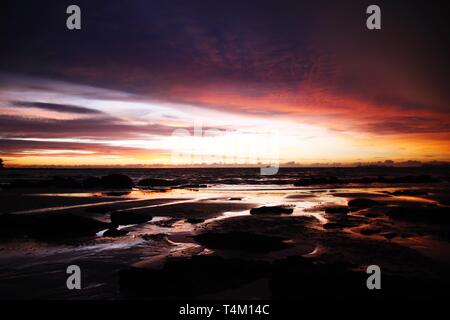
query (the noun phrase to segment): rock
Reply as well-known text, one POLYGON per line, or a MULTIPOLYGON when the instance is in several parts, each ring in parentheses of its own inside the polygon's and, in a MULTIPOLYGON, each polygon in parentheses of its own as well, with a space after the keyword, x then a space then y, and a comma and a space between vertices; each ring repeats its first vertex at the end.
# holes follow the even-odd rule
POLYGON ((117 212, 112 212, 110 215, 111 222, 117 225, 124 225, 137 224, 144 223, 149 221, 153 218, 151 215, 144 213, 138 213, 131 211, 115 211, 117 212))
POLYGON ((171 218, 171 219, 155 221, 151 223, 153 224, 162 227, 169 228, 173 226, 173 224, 180 220, 181 219, 171 218))
POLYGON ((93 219, 70 214, 51 213, 53 214, 31 215, 25 215, 9 214, 0 216, 0 234, 8 236, 28 236, 34 238, 44 239, 63 238, 90 236, 94 235, 99 231, 108 228, 109 224, 93 219))
POLYGON ((199 218, 189 218, 185 220, 187 221, 186 222, 191 224, 195 224, 202 223, 206 220, 205 219, 199 218))
POLYGON ((400 237, 405 238, 409 238, 415 236, 413 234, 409 233, 402 233, 401 232, 400 237))
POLYGON ((291 245, 284 242, 284 239, 280 237, 262 235, 243 232, 217 233, 209 232, 194 236, 194 240, 211 249, 231 250, 251 252, 258 252, 262 253, 267 252, 285 249, 291 247, 291 245))
POLYGON ((8 214, 0 215, 0 237, 4 238, 8 237, 22 237, 27 235, 31 229, 35 220, 34 217, 28 215, 8 214))
POLYGON ((390 193, 393 195, 398 196, 418 196, 427 195, 428 193, 422 190, 408 189, 404 190, 398 190, 394 192, 390 193))
POLYGON ((294 209, 292 208, 294 207, 282 206, 261 206, 263 207, 253 208, 250 210, 250 214, 254 215, 258 214, 269 215, 290 214, 292 214, 294 209))
POLYGON ((446 225, 450 225, 450 212, 449 208, 443 207, 435 207, 423 206, 419 207, 415 206, 397 206, 389 209, 386 215, 392 219, 396 220, 400 220, 410 222, 414 222, 430 224, 446 225))
POLYGON ((383 215, 382 213, 376 212, 363 212, 362 215, 368 218, 375 218, 382 217, 383 215))
POLYGON ((118 189, 120 188, 127 189, 131 189, 134 185, 132 180, 128 176, 121 174, 112 174, 105 176, 101 177, 100 182, 101 187, 106 188, 118 189))
POLYGON ((202 226, 202 233, 210 232, 213 233, 227 233, 238 232, 254 234, 264 234, 272 236, 276 236, 285 239, 294 239, 303 245, 307 244, 314 249, 316 245, 316 239, 322 236, 323 232, 319 228, 321 225, 319 220, 312 216, 298 216, 286 215, 282 216, 264 215, 246 215, 212 221, 202 226))
POLYGON ((99 231, 109 226, 109 224, 94 219, 68 214, 47 214, 49 215, 40 216, 35 220, 36 225, 30 233, 30 236, 40 237, 41 238, 64 237, 68 237, 89 236, 94 235, 99 231))
POLYGON ((73 178, 69 177, 56 176, 54 177, 53 177, 50 183, 51 186, 57 188, 63 188, 74 189, 81 188, 82 184, 73 178))
POLYGON ((340 229, 350 227, 352 227, 353 226, 345 223, 339 222, 330 222, 332 223, 327 223, 323 225, 323 228, 326 229, 340 229))
POLYGON ((112 228, 107 230, 103 233, 103 237, 119 237, 124 236, 129 233, 129 232, 125 230, 121 230, 114 228, 112 228))
POLYGON ((398 237, 398 233, 394 232, 386 232, 388 233, 384 233, 381 235, 387 239, 392 239, 396 237, 398 237))
POLYGON ((381 229, 377 228, 368 227, 366 228, 360 229, 359 232, 364 235, 370 235, 379 234, 381 231, 381 229))
POLYGON ((350 216, 347 215, 343 216, 333 216, 338 218, 337 219, 335 218, 331 219, 329 223, 324 224, 323 227, 325 229, 335 229, 350 228, 358 226, 366 222, 367 219, 362 217, 350 216))
POLYGON ((101 187, 101 179, 96 177, 89 177, 85 179, 84 179, 82 183, 83 187, 91 189, 92 188, 97 188, 101 187))
POLYGON ((167 187, 176 186, 180 184, 180 182, 175 180, 169 180, 154 178, 145 178, 147 179, 143 179, 138 182, 138 185, 142 187, 167 187))
MULTIPOLYGON (((191 299, 205 295, 241 287, 241 286, 266 276, 270 267, 269 263, 261 261, 249 261, 241 259, 226 259, 221 257, 200 255, 196 256, 181 258, 169 258, 165 260, 162 268, 131 268, 120 270, 118 274, 120 291, 124 294, 135 297, 143 297, 155 299, 191 299)), ((254 299, 255 294, 251 295, 254 299)))
POLYGON ((285 196, 285 199, 306 199, 315 198, 316 196, 313 191, 310 192, 306 193, 300 193, 292 194, 285 196))
POLYGON ((169 242, 167 234, 161 233, 157 233, 159 234, 148 234, 142 235, 142 239, 148 241, 150 240, 155 241, 162 241, 169 242))
POLYGON ((368 208, 380 204, 376 201, 371 199, 363 198, 356 198, 358 199, 353 199, 348 202, 348 207, 353 211, 368 208))
POLYGON ((330 214, 347 214, 349 211, 350 213, 350 208, 347 206, 330 206, 325 208, 325 213, 330 214))

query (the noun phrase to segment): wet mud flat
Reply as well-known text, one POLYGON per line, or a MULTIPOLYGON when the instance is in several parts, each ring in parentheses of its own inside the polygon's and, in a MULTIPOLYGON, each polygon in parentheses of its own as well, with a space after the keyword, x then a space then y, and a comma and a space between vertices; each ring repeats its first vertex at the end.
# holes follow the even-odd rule
POLYGON ((450 208, 448 203, 449 185, 445 180, 436 181, 422 178, 423 182, 407 182, 327 183, 323 185, 275 184, 206 184, 174 185, 151 179, 150 184, 166 184, 145 186, 135 183, 131 186, 71 188, 33 186, 9 188, 0 191, 2 206, 0 217, 0 298, 5 299, 15 298, 66 299, 177 299, 181 298, 216 299, 284 299, 325 298, 338 299, 448 298, 450 253, 450 208), (83 290, 68 290, 66 286, 66 267, 72 263, 81 267, 83 290), (382 270, 382 290, 368 290, 366 267, 377 264, 382 270))

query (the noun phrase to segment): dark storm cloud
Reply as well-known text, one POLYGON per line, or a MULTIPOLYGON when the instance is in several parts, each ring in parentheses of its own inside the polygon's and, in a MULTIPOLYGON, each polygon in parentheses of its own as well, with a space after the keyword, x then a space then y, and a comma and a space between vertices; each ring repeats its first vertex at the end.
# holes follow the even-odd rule
POLYGON ((0 134, 2 137, 31 138, 84 138, 107 139, 116 139, 135 138, 140 136, 157 135, 169 136, 177 128, 159 124, 137 125, 132 125, 117 119, 111 117, 107 117, 86 119, 74 119, 68 120, 52 119, 30 118, 6 115, 0 115, 0 134))
POLYGON ((104 114, 101 111, 78 106, 62 104, 48 103, 39 102, 21 101, 12 101, 12 106, 20 108, 20 107, 27 108, 37 108, 45 110, 60 112, 67 113, 84 114, 93 115, 100 114, 104 114))
MULTIPOLYGON (((100 1, 76 1, 82 9, 82 31, 68 31, 65 27, 65 9, 72 1, 6 1, 6 18, 2 20, 2 37, 3 57, 0 61, 0 70, 18 74, 26 74, 129 92, 167 101, 183 102, 220 109, 256 114, 314 113, 318 109, 321 116, 333 116, 337 113, 347 124, 360 117, 361 110, 357 108, 343 113, 351 101, 367 101, 373 104, 367 108, 375 119, 367 122, 367 128, 376 120, 384 121, 386 105, 391 109, 436 112, 448 114, 449 100, 448 26, 442 1, 377 1, 382 8, 382 31, 370 32, 365 28, 365 9, 372 1, 284 1, 274 0, 244 1, 240 0, 218 1, 151 1, 137 0, 129 1, 100 1), (265 99, 273 103, 260 103, 265 99)), ((409 126, 398 126, 399 133, 403 127, 409 132, 409 126)))
POLYGON ((450 123, 446 122, 440 122, 436 119, 431 119, 420 117, 400 117, 396 118, 393 118, 378 122, 371 123, 364 125, 364 131, 366 131, 377 134, 392 134, 405 133, 409 134, 422 133, 439 133, 450 132, 450 123))

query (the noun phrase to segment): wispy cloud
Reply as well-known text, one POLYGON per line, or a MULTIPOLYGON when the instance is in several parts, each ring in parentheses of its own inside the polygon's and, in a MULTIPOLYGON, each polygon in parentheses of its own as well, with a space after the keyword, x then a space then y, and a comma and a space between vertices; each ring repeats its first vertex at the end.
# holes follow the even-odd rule
POLYGON ((17 108, 35 108, 52 111, 67 113, 84 114, 91 115, 104 114, 101 111, 87 108, 78 106, 62 104, 42 102, 26 101, 11 101, 12 105, 17 108))

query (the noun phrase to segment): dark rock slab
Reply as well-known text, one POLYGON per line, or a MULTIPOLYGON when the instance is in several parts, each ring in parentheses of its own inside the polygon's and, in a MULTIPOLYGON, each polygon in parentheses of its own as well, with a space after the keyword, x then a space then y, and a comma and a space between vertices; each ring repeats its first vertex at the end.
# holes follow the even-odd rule
POLYGON ((100 186, 106 188, 118 189, 119 188, 127 189, 131 189, 134 185, 132 180, 128 176, 121 174, 112 174, 105 176, 101 177, 100 182, 100 186))
POLYGON ((69 214, 53 213, 55 214, 29 215, 8 214, 0 216, 0 235, 7 236, 28 236, 33 238, 46 239, 91 236, 95 235, 99 231, 108 228, 109 224, 90 218, 69 214))
POLYGON ((367 228, 363 228, 357 231, 363 235, 373 235, 378 234, 383 231, 382 230, 381 228, 371 227, 365 227, 367 228))
POLYGON ((330 219, 328 223, 324 224, 323 227, 325 229, 335 229, 350 228, 354 227, 359 226, 364 223, 366 223, 367 219, 363 217, 359 217, 346 215, 346 216, 334 218, 335 219, 330 219))
POLYGON ((263 207, 253 208, 250 210, 250 214, 255 215, 259 214, 264 215, 273 215, 288 214, 292 214, 294 209, 292 208, 294 207, 284 206, 261 206, 263 207))
POLYGON ((190 218, 186 219, 186 223, 187 222, 191 224, 197 224, 202 223, 206 220, 205 219, 199 218, 190 218))
POLYGON ((325 207, 325 213, 330 214, 347 214, 349 211, 350 213, 350 208, 347 206, 328 206, 330 207, 325 207))
POLYGON ((291 247, 291 245, 284 242, 284 239, 280 237, 240 232, 218 233, 209 232, 194 236, 194 240, 211 249, 232 250, 254 252, 261 252, 261 253, 285 249, 291 247))
POLYGON ((379 204, 380 203, 376 201, 371 199, 365 198, 355 198, 357 199, 353 199, 348 202, 348 205, 352 211, 357 210, 368 208, 375 206, 379 204))
POLYGON ((164 268, 160 269, 132 268, 122 270, 118 273, 120 291, 128 296, 137 297, 142 297, 158 299, 190 299, 203 295, 238 288, 243 285, 264 277, 269 272, 270 264, 266 262, 258 261, 249 261, 238 259, 227 259, 215 256, 192 256, 194 257, 181 259, 169 258, 165 263, 164 268))
POLYGON ((429 194, 426 191, 417 189, 406 189, 404 190, 398 190, 391 193, 392 195, 399 196, 421 196, 429 194))
POLYGON ((427 224, 450 225, 450 208, 445 207, 415 206, 399 206, 390 208, 386 214, 389 218, 396 220, 400 220, 410 222, 423 223, 427 224))
POLYGON ((88 177, 82 181, 82 184, 84 188, 97 188, 101 186, 101 179, 97 177, 88 177))
POLYGON ((148 234, 142 235, 142 239, 148 241, 150 240, 155 241, 164 241, 168 242, 168 235, 164 233, 159 233, 157 234, 148 234))
POLYGON ((103 233, 103 237, 119 237, 127 235, 129 232, 125 230, 121 230, 113 228, 107 230, 103 233))

